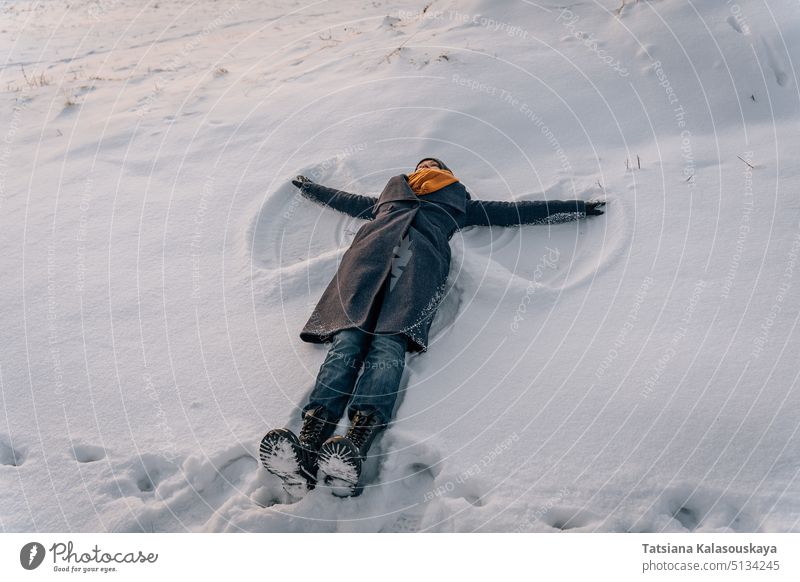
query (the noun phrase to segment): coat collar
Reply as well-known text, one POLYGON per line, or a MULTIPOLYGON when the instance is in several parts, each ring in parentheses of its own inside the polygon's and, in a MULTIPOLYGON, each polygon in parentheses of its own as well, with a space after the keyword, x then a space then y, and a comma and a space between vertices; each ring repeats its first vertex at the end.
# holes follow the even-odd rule
POLYGON ((465 188, 459 181, 421 197, 416 195, 408 184, 407 175, 402 174, 390 178, 378 199, 376 206, 389 202, 407 201, 417 206, 423 203, 435 203, 450 206, 454 211, 466 212, 466 201, 469 196, 465 188))

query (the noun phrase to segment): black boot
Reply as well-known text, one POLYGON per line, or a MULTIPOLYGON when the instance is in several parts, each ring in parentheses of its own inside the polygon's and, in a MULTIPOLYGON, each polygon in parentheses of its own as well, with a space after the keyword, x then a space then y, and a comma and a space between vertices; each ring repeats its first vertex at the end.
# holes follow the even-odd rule
POLYGON ((331 417, 324 408, 318 407, 304 412, 303 424, 299 437, 286 428, 272 430, 263 437, 260 447, 260 457, 262 464, 267 470, 281 478, 286 491, 294 495, 302 494, 315 487, 319 451, 322 444, 333 434, 338 422, 331 417))
POLYGON ((325 484, 330 487, 333 494, 340 497, 357 496, 363 491, 362 470, 367 453, 373 441, 385 427, 376 415, 369 413, 356 412, 351 420, 351 425, 347 432, 344 436, 335 436, 325 441, 319 453, 319 470, 325 484))

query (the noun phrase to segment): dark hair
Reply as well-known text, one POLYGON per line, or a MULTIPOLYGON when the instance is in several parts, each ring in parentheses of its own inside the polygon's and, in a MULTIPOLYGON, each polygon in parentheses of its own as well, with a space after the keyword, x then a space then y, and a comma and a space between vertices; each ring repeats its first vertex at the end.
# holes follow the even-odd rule
POLYGON ((421 159, 417 164, 415 168, 415 169, 418 168, 421 163, 425 161, 433 161, 435 162, 439 165, 440 169, 445 170, 452 172, 449 167, 448 167, 439 159, 432 157, 428 157, 421 159))

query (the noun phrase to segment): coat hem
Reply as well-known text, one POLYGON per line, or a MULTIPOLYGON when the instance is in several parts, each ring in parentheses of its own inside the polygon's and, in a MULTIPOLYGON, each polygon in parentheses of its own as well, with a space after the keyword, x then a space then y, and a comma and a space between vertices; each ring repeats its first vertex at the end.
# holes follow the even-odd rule
MULTIPOLYGON (((351 326, 347 327, 343 327, 327 333, 321 333, 301 332, 299 336, 301 340, 307 343, 323 344, 332 342, 334 334, 345 329, 353 328, 358 326, 351 326)), ((428 349, 427 345, 420 344, 409 335, 404 332, 399 332, 406 340, 406 351, 414 353, 424 353, 428 349)))

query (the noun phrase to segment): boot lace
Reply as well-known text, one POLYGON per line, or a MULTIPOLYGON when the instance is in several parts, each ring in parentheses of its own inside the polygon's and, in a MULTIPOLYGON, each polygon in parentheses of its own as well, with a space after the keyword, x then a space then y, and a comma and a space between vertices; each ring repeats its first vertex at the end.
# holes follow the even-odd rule
POLYGON ((376 424, 376 419, 372 416, 366 416, 358 415, 354 417, 353 422, 348 432, 348 438, 354 445, 360 449, 365 443, 376 424))
POLYGON ((311 446, 315 446, 321 437, 326 421, 316 416, 314 412, 309 412, 306 416, 299 437, 301 442, 311 446))

